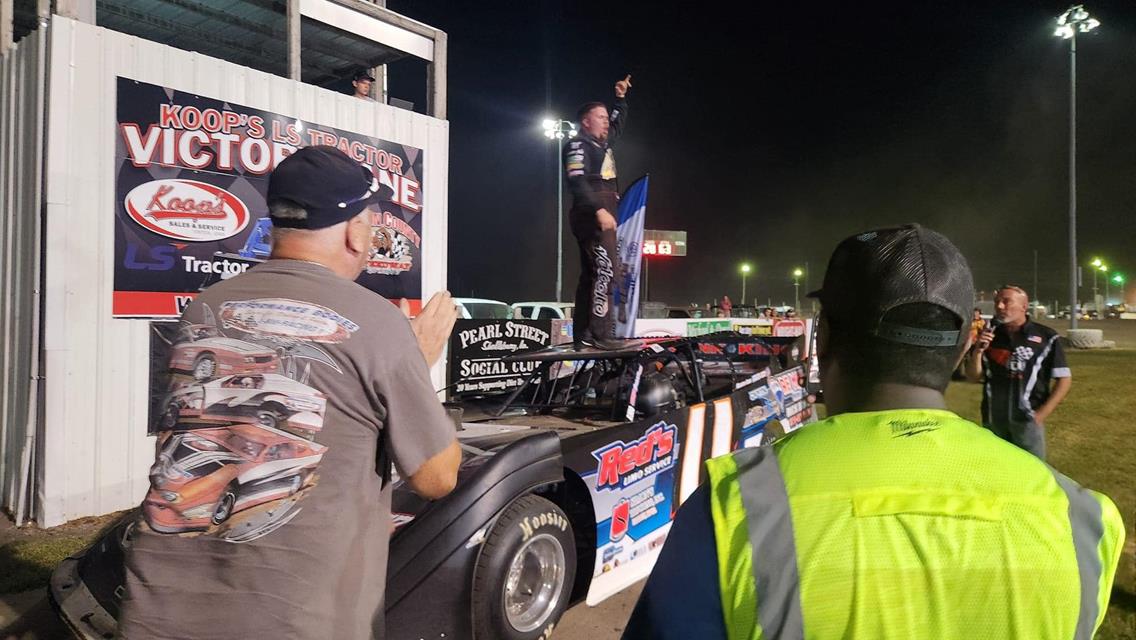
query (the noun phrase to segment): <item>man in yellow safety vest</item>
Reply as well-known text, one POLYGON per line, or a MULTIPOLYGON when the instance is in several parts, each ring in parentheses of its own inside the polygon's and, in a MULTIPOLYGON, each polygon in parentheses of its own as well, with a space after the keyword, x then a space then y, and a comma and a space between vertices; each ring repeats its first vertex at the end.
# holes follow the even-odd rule
POLYGON ((844 240, 833 253, 820 292, 818 358, 829 417, 767 446, 741 450, 707 462, 709 480, 681 507, 662 552, 625 631, 624 638, 835 639, 1090 639, 1103 619, 1123 543, 1123 523, 1108 497, 1085 489, 1025 451, 945 409, 944 392, 966 346, 974 293, 972 275, 962 253, 942 235, 915 225, 865 232, 844 240))

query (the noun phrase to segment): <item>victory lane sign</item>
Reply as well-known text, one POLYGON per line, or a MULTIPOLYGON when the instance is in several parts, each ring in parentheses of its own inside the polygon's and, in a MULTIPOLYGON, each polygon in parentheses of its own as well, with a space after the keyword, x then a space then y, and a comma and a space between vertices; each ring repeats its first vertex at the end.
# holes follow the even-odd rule
POLYGON ((388 186, 394 195, 371 208, 373 237, 370 255, 358 283, 388 298, 408 298, 414 304, 421 300, 422 150, 168 88, 119 77, 117 83, 115 270, 113 308, 114 317, 175 317, 208 284, 237 275, 267 257, 270 226, 265 199, 269 173, 287 156, 305 145, 333 145, 372 171, 381 184, 388 186))

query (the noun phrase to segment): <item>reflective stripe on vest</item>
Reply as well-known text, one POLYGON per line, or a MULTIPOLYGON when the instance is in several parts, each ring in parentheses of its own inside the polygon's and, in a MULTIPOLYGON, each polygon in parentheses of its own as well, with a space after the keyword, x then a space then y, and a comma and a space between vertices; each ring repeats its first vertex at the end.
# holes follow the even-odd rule
POLYGON ((797 558, 788 497, 774 449, 770 447, 743 449, 731 455, 706 461, 712 489, 712 511, 715 522, 727 524, 730 535, 716 535, 720 584, 726 629, 730 640, 759 640, 763 638, 798 640, 804 637, 797 558))
POLYGON ((1080 609, 1073 640, 1091 640, 1101 612, 1099 600, 1101 587, 1100 583, 1102 568, 1099 547, 1104 531, 1101 505, 1093 495, 1059 472, 1051 469, 1058 484, 1069 500, 1068 515, 1071 526, 1080 582, 1080 609))

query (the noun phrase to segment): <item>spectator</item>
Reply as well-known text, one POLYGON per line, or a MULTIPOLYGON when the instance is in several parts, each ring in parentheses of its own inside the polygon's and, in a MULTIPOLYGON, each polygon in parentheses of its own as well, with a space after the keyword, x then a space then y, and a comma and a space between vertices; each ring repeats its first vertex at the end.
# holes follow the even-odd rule
POLYGON ((376 80, 368 70, 360 70, 354 74, 352 83, 354 90, 354 97, 371 101, 375 101, 371 94, 373 84, 376 80))
POLYGON ((977 307, 973 309, 972 318, 970 326, 970 336, 969 341, 971 345, 976 345, 980 335, 985 329, 987 325, 986 320, 982 317, 982 313, 980 308, 977 307))
POLYGON ((1113 501, 1080 486, 1023 451, 945 409, 944 388, 967 345, 968 321, 975 294, 965 258, 945 237, 915 225, 860 233, 841 242, 832 255, 819 296, 818 359, 829 417, 764 447, 742 449, 707 462, 708 480, 681 507, 624 633, 624 639, 750 638, 836 640, 983 638, 1040 640, 1091 637, 1104 616, 1123 544, 1124 528, 1113 501))
POLYGON ((444 496, 453 488, 461 455, 451 422, 436 395, 427 370, 441 355, 458 313, 448 293, 436 294, 411 322, 390 302, 354 283, 370 251, 370 203, 381 187, 369 170, 333 147, 310 145, 283 160, 269 178, 267 203, 274 229, 271 255, 265 263, 207 289, 186 308, 181 320, 194 326, 221 321, 232 344, 288 344, 310 358, 301 372, 265 374, 265 395, 302 406, 313 431, 302 438, 271 410, 271 424, 260 415, 190 421, 159 433, 158 454, 150 473, 151 487, 132 535, 125 563, 125 591, 118 630, 121 638, 257 638, 354 639, 383 637, 383 606, 389 536, 392 462, 411 489, 428 500, 444 496))

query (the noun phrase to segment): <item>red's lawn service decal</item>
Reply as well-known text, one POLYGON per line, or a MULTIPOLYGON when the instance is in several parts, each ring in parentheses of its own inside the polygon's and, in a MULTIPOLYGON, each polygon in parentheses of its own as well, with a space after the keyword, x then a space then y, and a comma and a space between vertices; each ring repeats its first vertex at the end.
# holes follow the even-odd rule
POLYGON ((152 181, 135 187, 127 195, 124 202, 125 209, 133 221, 150 231, 166 237, 192 242, 208 242, 226 239, 240 233, 249 224, 249 210, 239 198, 225 190, 206 183, 185 179, 165 179, 152 181))
POLYGON ((638 481, 647 475, 666 467, 673 463, 671 456, 674 447, 677 429, 673 426, 661 422, 649 430, 641 439, 627 443, 617 441, 591 454, 598 460, 596 490, 619 489, 638 481))

